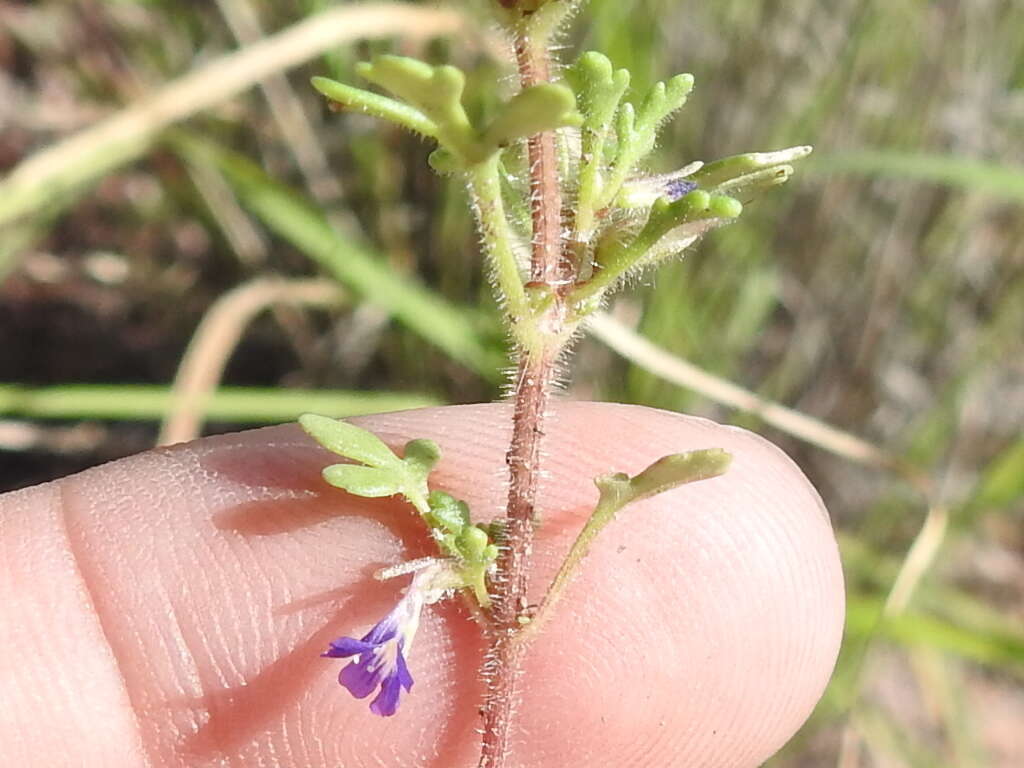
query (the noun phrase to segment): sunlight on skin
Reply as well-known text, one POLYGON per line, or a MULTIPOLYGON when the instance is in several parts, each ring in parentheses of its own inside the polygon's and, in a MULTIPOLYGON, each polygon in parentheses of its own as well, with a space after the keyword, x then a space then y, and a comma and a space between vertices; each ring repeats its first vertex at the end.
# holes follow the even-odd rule
MULTIPOLYGON (((396 501, 351 498, 321 482, 318 470, 332 460, 296 427, 286 426, 218 437, 125 459, 62 481, 0 497, 0 751, 11 764, 46 767, 75 754, 80 765, 241 766, 271 761, 283 766, 417 766, 444 768, 476 765, 481 638, 457 600, 426 608, 409 664, 415 683, 395 717, 377 718, 336 682, 345 661, 319 656, 338 635, 361 636, 395 604, 405 579, 377 583, 371 575, 381 567, 431 554, 419 521, 396 501)), ((545 439, 547 477, 539 500, 544 516, 536 545, 533 592, 538 599, 598 495, 591 478, 610 471, 636 472, 666 453, 721 446, 735 456, 727 476, 688 485, 631 507, 604 531, 527 659, 514 763, 521 768, 588 765, 757 766, 782 745, 808 716, 831 674, 842 630, 843 587, 836 546, 822 503, 795 465, 770 444, 750 433, 647 408, 562 402, 554 408, 545 439)), ((432 483, 468 501, 476 517, 492 518, 502 511, 510 409, 502 404, 421 410, 354 420, 395 445, 419 436, 436 440, 444 453, 432 483)))

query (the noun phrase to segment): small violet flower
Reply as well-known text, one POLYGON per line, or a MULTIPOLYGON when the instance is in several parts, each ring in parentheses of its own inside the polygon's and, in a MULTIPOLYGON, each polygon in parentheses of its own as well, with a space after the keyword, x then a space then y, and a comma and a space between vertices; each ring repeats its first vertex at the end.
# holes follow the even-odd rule
POLYGON ((381 716, 393 716, 398 708, 401 690, 410 691, 414 681, 409 671, 406 660, 418 627, 423 606, 437 601, 450 591, 463 585, 449 561, 434 560, 415 575, 404 596, 393 609, 362 638, 341 637, 331 642, 330 647, 322 656, 333 658, 354 658, 339 674, 338 680, 355 698, 364 699, 379 688, 379 693, 370 704, 370 711, 381 716))
POLYGON ((665 186, 665 196, 671 201, 675 201, 681 198, 698 187, 697 183, 686 179, 676 178, 668 182, 665 186))
POLYGON ((657 175, 636 177, 628 180, 624 185, 619 196, 619 202, 626 208, 640 208, 652 206, 658 199, 663 197, 673 202, 698 188, 699 184, 690 177, 705 165, 697 160, 672 173, 657 175))

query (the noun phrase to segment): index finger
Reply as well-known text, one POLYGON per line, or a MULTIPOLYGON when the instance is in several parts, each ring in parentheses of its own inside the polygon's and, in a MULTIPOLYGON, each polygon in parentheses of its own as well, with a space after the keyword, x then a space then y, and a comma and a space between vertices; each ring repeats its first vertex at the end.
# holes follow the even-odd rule
MULTIPOLYGON (((318 471, 333 459, 294 428, 282 427, 224 436, 133 457, 51 485, 3 497, 0 543, 7 564, 0 579, 1 676, 6 682, 0 746, 21 765, 60 765, 54 755, 81 754, 85 765, 140 765, 467 766, 476 764, 481 633, 455 601, 426 612, 409 662, 416 683, 395 718, 377 718, 336 683, 340 662, 317 657, 336 635, 360 635, 390 608, 403 585, 370 577, 381 566, 431 553, 420 522, 399 501, 356 499, 324 485, 318 471)), ((780 451, 750 433, 647 408, 564 402, 554 407, 544 445, 547 476, 538 501, 543 517, 535 548, 532 590, 538 599, 597 497, 591 478, 611 471, 635 472, 666 453, 718 446, 734 454, 732 468, 721 478, 688 485, 631 507, 603 533, 526 658, 513 764, 519 768, 558 766, 757 766, 787 740, 808 715, 831 673, 842 629, 842 579, 832 531, 819 499, 798 469, 780 451)), ((416 411, 358 420, 392 443, 425 436, 438 442, 444 454, 432 481, 469 503, 480 520, 502 515, 510 409, 502 404, 416 411)))

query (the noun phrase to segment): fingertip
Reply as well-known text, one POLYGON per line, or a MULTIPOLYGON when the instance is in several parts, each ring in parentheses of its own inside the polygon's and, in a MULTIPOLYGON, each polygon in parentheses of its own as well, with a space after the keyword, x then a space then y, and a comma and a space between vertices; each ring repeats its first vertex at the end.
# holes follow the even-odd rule
MULTIPOLYGON (((425 615, 410 664, 416 684, 394 717, 378 718, 337 684, 342 660, 319 657, 335 638, 363 633, 392 607, 403 585, 376 582, 371 574, 382 565, 430 554, 429 539, 406 507, 392 500, 357 500, 324 485, 319 471, 332 458, 292 426, 215 438, 133 457, 67 480, 62 516, 103 642, 115 663, 109 672, 147 755, 172 766, 216 761, 259 762, 272 754, 281 765, 472 765, 478 744, 482 635, 456 600, 425 615)), ((538 598, 596 499, 593 476, 619 470, 635 473, 666 453, 720 446, 735 455, 729 473, 638 504, 603 533, 526 663, 515 763, 522 768, 568 765, 757 765, 787 739, 809 713, 831 672, 842 624, 842 580, 832 531, 816 493, 782 452, 752 434, 645 408, 566 402, 554 407, 545 439, 545 468, 533 584, 538 598)), ((433 481, 469 503, 479 520, 503 514, 510 410, 502 404, 416 411, 359 420, 397 446, 420 436, 438 441, 444 454, 433 481)))

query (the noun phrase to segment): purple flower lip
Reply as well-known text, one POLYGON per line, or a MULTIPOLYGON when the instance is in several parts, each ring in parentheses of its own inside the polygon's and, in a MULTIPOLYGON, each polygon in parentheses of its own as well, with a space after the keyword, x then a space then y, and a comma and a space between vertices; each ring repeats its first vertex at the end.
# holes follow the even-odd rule
POLYGON ((379 687, 379 692, 370 705, 371 712, 380 716, 392 716, 397 712, 402 687, 409 692, 414 681, 408 669, 403 653, 403 640, 396 635, 397 627, 383 628, 390 616, 377 625, 361 640, 345 637, 333 641, 329 650, 321 656, 339 658, 358 657, 341 670, 338 680, 355 698, 364 699, 379 687))

